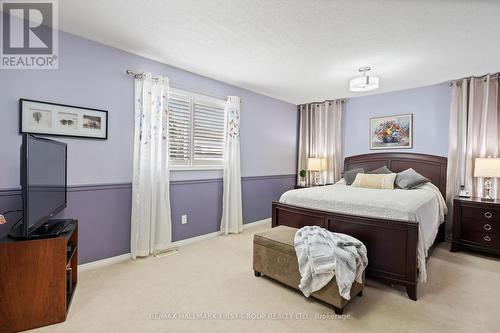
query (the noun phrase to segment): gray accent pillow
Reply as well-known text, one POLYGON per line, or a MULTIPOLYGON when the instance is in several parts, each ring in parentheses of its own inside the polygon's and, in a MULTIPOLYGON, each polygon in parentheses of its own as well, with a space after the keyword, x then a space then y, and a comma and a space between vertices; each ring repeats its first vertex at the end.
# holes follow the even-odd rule
POLYGON ((384 165, 384 166, 378 168, 374 170, 367 172, 367 174, 388 174, 393 173, 388 167, 384 165))
POLYGON ((354 181, 358 173, 364 173, 364 169, 362 168, 359 168, 355 169, 347 171, 344 172, 343 177, 345 179, 346 183, 346 185, 351 185, 354 181))
POLYGON ((414 189, 430 181, 430 180, 421 175, 411 168, 408 169, 397 174, 396 178, 395 183, 399 188, 408 190, 409 189, 414 189))

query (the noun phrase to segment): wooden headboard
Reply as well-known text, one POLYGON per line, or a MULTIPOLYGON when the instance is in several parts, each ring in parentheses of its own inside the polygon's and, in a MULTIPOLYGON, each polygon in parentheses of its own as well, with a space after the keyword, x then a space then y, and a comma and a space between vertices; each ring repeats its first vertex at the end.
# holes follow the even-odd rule
POLYGON ((362 168, 366 171, 370 171, 385 165, 393 172, 400 172, 412 168, 419 173, 430 180, 434 185, 438 187, 444 197, 446 197, 446 185, 447 163, 447 158, 438 156, 414 153, 371 153, 346 157, 344 163, 344 170, 351 170, 357 168, 362 168))

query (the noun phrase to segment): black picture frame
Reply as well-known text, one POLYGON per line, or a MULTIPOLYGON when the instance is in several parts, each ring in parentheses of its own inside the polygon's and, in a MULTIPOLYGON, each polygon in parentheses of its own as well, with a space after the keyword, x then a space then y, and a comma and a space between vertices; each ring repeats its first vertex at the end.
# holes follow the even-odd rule
POLYGON ((49 136, 64 137, 80 138, 102 140, 108 140, 108 111, 100 109, 71 105, 43 101, 23 98, 19 98, 19 133, 22 134, 26 133, 49 136), (44 109, 36 112, 50 112, 49 120, 45 122, 45 128, 42 126, 37 126, 41 119, 37 119, 37 125, 30 124, 28 114, 34 111, 33 106, 38 106, 44 109), (60 118, 62 113, 71 117, 69 120, 62 119, 58 124, 55 117, 60 118), (62 125, 65 120, 68 127, 66 129, 62 125))

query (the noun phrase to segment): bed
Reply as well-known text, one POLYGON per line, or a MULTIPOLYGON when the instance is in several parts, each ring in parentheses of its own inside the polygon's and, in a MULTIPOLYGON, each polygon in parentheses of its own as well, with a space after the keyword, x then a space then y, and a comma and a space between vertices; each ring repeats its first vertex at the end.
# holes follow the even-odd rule
POLYGON ((445 196, 447 159, 443 157, 422 154, 406 153, 374 153, 347 157, 344 163, 344 169, 349 170, 361 167, 368 171, 385 165, 394 172, 400 172, 410 167, 429 179, 434 186, 430 185, 425 189, 407 191, 401 190, 370 190, 374 191, 389 191, 381 199, 387 206, 386 212, 382 212, 368 201, 377 197, 376 192, 365 196, 366 189, 353 188, 340 184, 290 191, 282 195, 282 202, 272 202, 272 226, 286 225, 298 228, 308 225, 318 225, 331 231, 349 234, 363 241, 368 248, 369 264, 367 271, 367 276, 405 287, 409 298, 417 301, 417 286, 419 279, 418 265, 420 262, 420 280, 425 279, 425 256, 431 245, 444 240, 444 225, 442 215, 437 223, 435 216, 443 212, 435 211, 432 196, 432 188, 445 196), (410 207, 408 202, 416 201, 415 207, 410 207), (420 225, 419 220, 431 222, 420 225), (392 201, 400 204, 388 205, 392 201), (408 209, 403 209, 403 205, 408 205, 408 209))

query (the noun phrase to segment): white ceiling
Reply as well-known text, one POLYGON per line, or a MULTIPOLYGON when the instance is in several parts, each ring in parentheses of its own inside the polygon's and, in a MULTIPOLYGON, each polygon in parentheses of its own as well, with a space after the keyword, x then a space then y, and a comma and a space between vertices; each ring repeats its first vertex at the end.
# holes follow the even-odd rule
POLYGON ((373 93, 404 89, 436 83, 465 76, 500 71, 500 23, 500 1, 492 0, 364 0, 337 1, 331 0, 139 0, 60 0, 59 5, 59 25, 62 30, 199 74, 293 103, 301 103, 341 97, 358 96, 348 91, 348 80, 358 74, 358 67, 367 65, 373 68, 372 73, 381 77, 381 88, 373 93))

